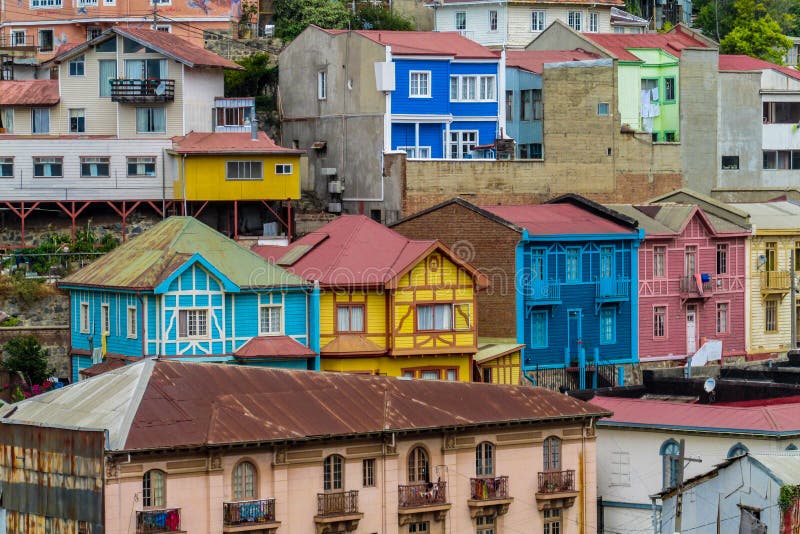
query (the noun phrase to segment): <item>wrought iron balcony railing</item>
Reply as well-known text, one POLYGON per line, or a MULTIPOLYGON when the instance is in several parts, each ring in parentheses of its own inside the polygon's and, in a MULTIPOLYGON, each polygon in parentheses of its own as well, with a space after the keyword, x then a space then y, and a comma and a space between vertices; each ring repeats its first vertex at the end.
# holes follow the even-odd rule
POLYGON ((173 532, 179 532, 181 529, 181 508, 169 508, 165 509, 136 511, 136 534, 155 534, 173 532))
POLYGON ((236 526, 270 522, 275 520, 275 499, 264 499, 262 500, 254 500, 231 502, 227 502, 223 503, 223 524, 226 526, 236 526))
POLYGON ((317 494, 317 515, 322 516, 345 515, 358 513, 358 490, 352 490, 350 491, 343 491, 317 494))
POLYGON ((575 470, 565 470, 563 471, 547 471, 538 473, 538 493, 550 493, 571 492, 575 491, 575 470))
POLYGON ((480 500, 484 501, 509 498, 508 483, 508 476, 498 476, 500 477, 480 478, 470 478, 470 494, 472 500, 480 500))
POLYGON ((443 504, 447 504, 446 486, 446 482, 441 481, 434 483, 423 483, 398 486, 398 503, 400 508, 412 508, 443 504))

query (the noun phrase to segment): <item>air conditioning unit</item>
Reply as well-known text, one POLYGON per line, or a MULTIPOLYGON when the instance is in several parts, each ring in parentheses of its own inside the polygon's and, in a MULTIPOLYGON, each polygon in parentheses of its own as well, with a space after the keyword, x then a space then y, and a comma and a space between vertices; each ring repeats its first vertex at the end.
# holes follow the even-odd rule
POLYGON ((323 176, 336 176, 337 174, 337 169, 335 168, 326 168, 324 167, 320 169, 320 174, 323 176))
POLYGON ((341 194, 344 189, 342 182, 339 180, 335 180, 328 182, 328 192, 331 194, 341 194))
POLYGON ((327 206, 327 211, 331 213, 341 213, 342 211, 342 206, 340 202, 330 202, 327 206))

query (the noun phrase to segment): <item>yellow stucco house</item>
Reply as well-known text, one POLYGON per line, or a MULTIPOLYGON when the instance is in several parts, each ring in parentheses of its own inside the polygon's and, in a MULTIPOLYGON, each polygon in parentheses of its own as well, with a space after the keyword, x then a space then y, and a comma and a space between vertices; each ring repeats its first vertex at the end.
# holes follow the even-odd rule
POLYGON ((478 350, 476 319, 476 293, 488 286, 488 279, 436 240, 410 240, 364 216, 345 215, 286 247, 265 246, 255 247, 254 251, 309 281, 319 282, 320 288, 320 353, 322 370, 457 381, 471 381, 478 368, 473 366, 473 357, 478 350))

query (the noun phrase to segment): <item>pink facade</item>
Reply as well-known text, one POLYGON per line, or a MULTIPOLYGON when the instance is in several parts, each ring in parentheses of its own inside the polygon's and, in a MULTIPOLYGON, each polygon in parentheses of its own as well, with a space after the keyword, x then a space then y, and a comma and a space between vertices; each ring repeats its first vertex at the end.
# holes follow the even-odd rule
POLYGON ((636 218, 647 233, 639 251, 639 271, 640 319, 639 352, 641 361, 693 355, 706 340, 721 340, 723 356, 743 355, 746 351, 745 306, 746 282, 746 238, 750 231, 708 214, 693 205, 657 205, 620 207, 625 214, 636 218))

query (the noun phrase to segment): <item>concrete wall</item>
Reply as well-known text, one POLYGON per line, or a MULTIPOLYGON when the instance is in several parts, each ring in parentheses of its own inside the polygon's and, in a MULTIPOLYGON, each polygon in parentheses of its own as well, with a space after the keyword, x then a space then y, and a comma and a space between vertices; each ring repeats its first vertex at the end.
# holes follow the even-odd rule
POLYGON ((720 72, 718 122, 719 120, 718 143, 718 151, 719 161, 717 162, 718 176, 716 188, 730 188, 751 187, 760 182, 762 171, 762 116, 760 88, 761 76, 759 72, 720 72), (720 159, 724 156, 739 156, 739 170, 722 169, 720 159))
POLYGON ((683 50, 680 60, 679 75, 681 149, 680 155, 685 186, 702 193, 709 193, 714 188, 718 170, 720 166, 717 151, 718 88, 719 84, 718 61, 719 52, 715 49, 687 49, 683 50))

